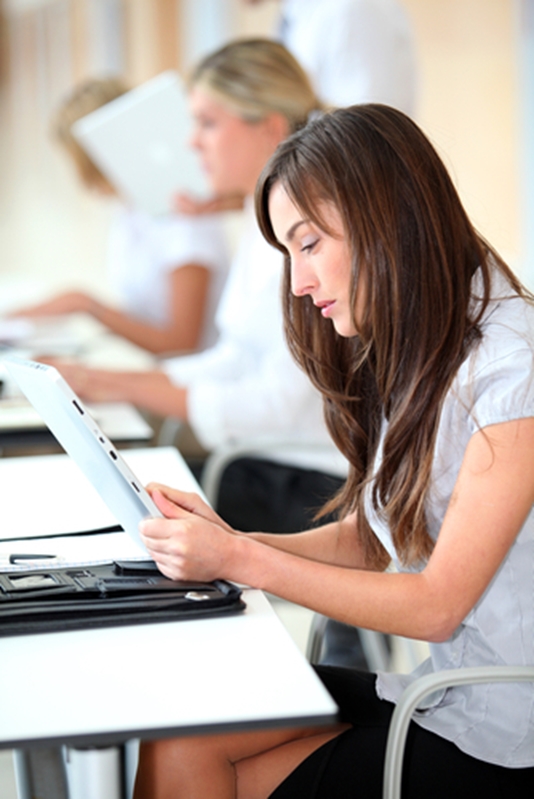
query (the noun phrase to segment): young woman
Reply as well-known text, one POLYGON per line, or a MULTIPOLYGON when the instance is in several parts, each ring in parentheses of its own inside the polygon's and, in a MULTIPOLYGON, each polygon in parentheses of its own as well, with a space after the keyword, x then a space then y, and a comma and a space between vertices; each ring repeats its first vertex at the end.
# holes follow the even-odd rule
MULTIPOLYGON (((492 248, 474 231, 440 158, 417 126, 403 113, 382 105, 363 105, 327 113, 282 144, 261 177, 257 191, 257 210, 265 237, 286 255, 284 307, 287 334, 294 356, 323 394, 329 429, 352 467, 346 484, 329 505, 339 510, 339 521, 296 535, 241 534, 229 528, 197 497, 157 485, 150 490, 167 519, 143 522, 142 538, 163 572, 174 578, 226 578, 261 588, 341 621, 387 633, 428 640, 432 654, 417 673, 463 666, 534 663, 534 380, 534 308, 530 296, 492 248)), ((380 797, 387 728, 396 699, 416 675, 360 674, 350 669, 316 667, 340 707, 340 725, 330 730, 295 730, 152 742, 142 746, 136 798, 199 797, 254 799, 380 797)), ((409 737, 403 791, 404 797, 531 797, 534 784, 534 687, 529 684, 456 687, 434 696, 416 713, 409 737)))
POLYGON ((223 286, 228 266, 226 240, 220 219, 213 216, 198 218, 176 214, 155 217, 128 204, 75 138, 72 128, 77 120, 124 95, 127 89, 121 80, 114 78, 90 79, 75 87, 56 112, 52 127, 54 136, 70 159, 82 184, 90 191, 117 204, 110 231, 107 258, 109 282, 118 299, 118 306, 110 305, 83 291, 70 291, 51 298, 37 305, 19 310, 17 315, 31 317, 55 316, 81 312, 91 315, 113 332, 154 353, 194 351, 212 345, 216 339, 213 318, 223 286))

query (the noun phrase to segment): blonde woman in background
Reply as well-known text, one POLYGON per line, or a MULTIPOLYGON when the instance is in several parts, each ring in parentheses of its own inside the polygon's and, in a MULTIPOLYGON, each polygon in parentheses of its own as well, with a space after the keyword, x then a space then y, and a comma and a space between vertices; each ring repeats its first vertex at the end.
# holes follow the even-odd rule
POLYGON ((110 305, 85 292, 69 291, 37 305, 20 310, 16 315, 31 317, 54 316, 80 312, 89 314, 114 333, 153 353, 194 351, 213 344, 216 337, 213 318, 227 271, 226 243, 221 219, 210 216, 194 218, 177 214, 155 217, 128 204, 75 138, 71 129, 77 120, 125 94, 128 89, 119 78, 105 78, 86 81, 74 89, 57 111, 52 127, 54 136, 71 159, 78 176, 84 186, 102 197, 117 201, 119 205, 111 228, 108 247, 108 270, 111 287, 119 300, 119 308, 110 305))
POLYGON ((248 441, 284 439, 286 453, 265 461, 244 462, 222 487, 218 506, 222 515, 241 530, 256 529, 259 514, 269 528, 281 532, 306 526, 315 510, 346 476, 346 463, 333 446, 325 426, 319 394, 292 360, 284 338, 280 295, 283 257, 262 238, 254 216, 251 197, 262 169, 279 144, 291 133, 305 126, 309 117, 321 107, 302 68, 281 44, 265 39, 235 41, 204 59, 193 72, 189 84, 190 106, 194 122, 193 143, 215 194, 241 193, 246 196, 243 230, 216 316, 219 337, 215 346, 197 354, 163 361, 159 370, 140 373, 89 369, 77 364, 58 364, 66 379, 81 396, 90 401, 122 400, 157 414, 188 421, 205 450, 248 441))
MULTIPOLYGON (((403 3, 398 0, 330 0, 278 0, 279 13, 275 25, 274 38, 282 43, 305 69, 320 100, 332 106, 345 106, 359 103, 378 102, 393 106, 414 117, 417 110, 419 75, 415 34, 411 20, 403 3)), ((181 192, 176 196, 175 207, 178 213, 199 214, 241 207, 242 199, 235 195, 202 199, 181 192)), ((242 0, 244 5, 265 4, 265 0, 242 0)))

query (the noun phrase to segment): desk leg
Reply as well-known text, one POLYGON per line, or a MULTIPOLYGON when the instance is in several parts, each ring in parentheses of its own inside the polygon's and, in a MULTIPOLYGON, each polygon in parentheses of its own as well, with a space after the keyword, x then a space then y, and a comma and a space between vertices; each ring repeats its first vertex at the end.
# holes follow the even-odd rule
POLYGON ((68 796, 65 767, 60 747, 50 747, 24 750, 19 749, 13 752, 15 779, 18 799, 33 799, 37 797, 41 799, 68 799, 68 796))
POLYGON ((68 768, 69 795, 70 799, 124 799, 123 752, 122 747, 111 747, 103 749, 80 749, 68 748, 67 752, 68 768))
POLYGON ((18 799, 31 799, 31 794, 30 777, 28 771, 28 765, 24 756, 24 750, 13 750, 13 762, 17 795, 18 799))

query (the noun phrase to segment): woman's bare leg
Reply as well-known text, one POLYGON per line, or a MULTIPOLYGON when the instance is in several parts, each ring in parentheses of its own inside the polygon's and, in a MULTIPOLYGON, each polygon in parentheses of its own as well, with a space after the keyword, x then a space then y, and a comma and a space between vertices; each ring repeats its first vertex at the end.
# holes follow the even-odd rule
POLYGON ((168 739, 142 743, 134 795, 134 799, 235 799, 264 799, 313 751, 346 729, 347 724, 328 727, 270 731, 168 739))

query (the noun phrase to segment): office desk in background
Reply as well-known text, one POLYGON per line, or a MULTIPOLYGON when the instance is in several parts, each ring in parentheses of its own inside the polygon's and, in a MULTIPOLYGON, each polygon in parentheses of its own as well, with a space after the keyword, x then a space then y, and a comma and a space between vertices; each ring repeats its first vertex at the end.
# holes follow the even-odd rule
MULTIPOLYGON (((34 325, 33 333, 18 338, 9 348, 4 346, 0 351, 0 455, 7 456, 62 452, 61 447, 33 408, 26 400, 1 363, 2 352, 11 353, 24 358, 38 358, 39 354, 77 359, 89 365, 105 368, 132 369, 145 369, 153 366, 154 358, 138 347, 112 334, 96 321, 84 315, 75 315, 33 323, 29 320, 0 320, 0 332, 11 325, 24 331, 25 325, 34 325)), ((153 429, 139 411, 131 404, 122 402, 88 404, 89 410, 108 437, 119 447, 149 445, 154 437, 153 429)))
MULTIPOLYGON (((0 399, 0 456, 11 456, 44 453, 64 452, 62 448, 33 407, 22 398, 0 399)), ((153 440, 154 432, 151 426, 136 408, 129 403, 119 402, 87 404, 88 410, 110 440, 119 448, 143 445, 149 445, 153 440)))
MULTIPOLYGON (((157 737, 331 722, 336 716, 336 706, 260 591, 244 589, 245 612, 221 618, 0 638, 0 685, 2 689, 2 712, 0 716, 0 748, 21 748, 65 743, 79 752, 80 747, 116 747, 135 737, 157 737)), ((41 551, 36 547, 51 548, 71 559, 93 559, 95 554, 127 557, 133 549, 124 533, 76 536, 63 533, 109 525, 110 514, 66 455, 0 460, 0 527, 2 539, 21 537, 17 541, 0 540, 0 559, 13 551, 41 551), (57 538, 36 538, 58 534, 57 538)), ((152 479, 191 490, 197 485, 178 452, 173 448, 125 450, 124 457, 143 482, 152 479)), ((122 796, 119 778, 104 795, 100 785, 78 777, 72 799, 114 799, 122 796)))

